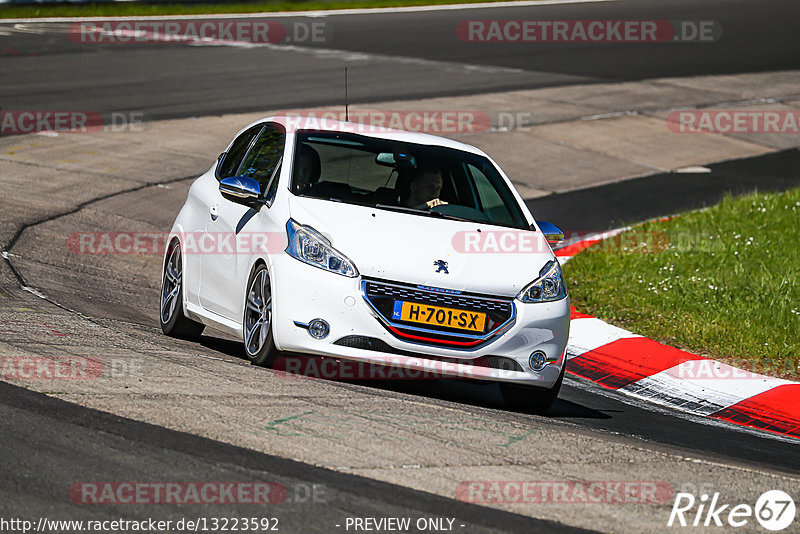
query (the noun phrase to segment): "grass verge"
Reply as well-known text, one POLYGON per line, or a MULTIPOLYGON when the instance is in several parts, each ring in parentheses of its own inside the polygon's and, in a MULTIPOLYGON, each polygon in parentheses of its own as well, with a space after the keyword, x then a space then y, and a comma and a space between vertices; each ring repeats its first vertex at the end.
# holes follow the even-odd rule
POLYGON ((758 373, 800 381, 800 188, 783 193, 756 194, 739 197, 728 196, 710 209, 686 213, 666 221, 640 225, 616 237, 597 244, 566 264, 565 273, 573 305, 582 311, 660 342, 758 373))
POLYGON ((188 3, 184 4, 162 3, 119 2, 109 3, 24 5, 0 4, 0 19, 6 18, 83 17, 114 16, 144 16, 253 13, 270 12, 365 8, 396 7, 451 4, 456 3, 478 3, 504 0, 307 0, 285 1, 268 1, 209 3, 188 3))

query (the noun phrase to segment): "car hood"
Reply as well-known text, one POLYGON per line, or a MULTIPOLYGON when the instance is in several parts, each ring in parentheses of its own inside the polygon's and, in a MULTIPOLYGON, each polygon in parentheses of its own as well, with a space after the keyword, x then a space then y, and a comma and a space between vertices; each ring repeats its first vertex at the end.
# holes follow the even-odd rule
POLYGON ((503 296, 513 296, 538 277, 541 268, 554 257, 542 233, 511 229, 480 223, 449 220, 353 205, 306 197, 292 197, 289 205, 291 217, 300 224, 311 226, 329 239, 334 247, 353 261, 362 276, 455 290, 503 296), (446 269, 440 269, 440 260, 446 263, 446 269))

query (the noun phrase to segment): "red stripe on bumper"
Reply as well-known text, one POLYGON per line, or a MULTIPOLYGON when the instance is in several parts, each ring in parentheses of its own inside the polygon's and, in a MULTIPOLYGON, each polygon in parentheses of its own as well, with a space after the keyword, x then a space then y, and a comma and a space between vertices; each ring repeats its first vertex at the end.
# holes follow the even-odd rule
POLYGON ((473 341, 465 342, 451 341, 425 337, 408 334, 402 332, 392 326, 386 325, 386 327, 396 335, 405 338, 423 341, 429 343, 465 347, 470 347, 475 346, 483 342, 481 339, 473 341))

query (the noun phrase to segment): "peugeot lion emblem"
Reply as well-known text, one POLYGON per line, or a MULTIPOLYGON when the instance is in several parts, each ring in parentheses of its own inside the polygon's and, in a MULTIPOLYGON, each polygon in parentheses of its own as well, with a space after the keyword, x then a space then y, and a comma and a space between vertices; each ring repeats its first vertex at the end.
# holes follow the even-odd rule
POLYGON ((447 262, 443 260, 437 260, 435 261, 434 261, 433 265, 437 267, 436 273, 443 272, 445 273, 443 274, 449 274, 448 267, 448 262, 447 262))

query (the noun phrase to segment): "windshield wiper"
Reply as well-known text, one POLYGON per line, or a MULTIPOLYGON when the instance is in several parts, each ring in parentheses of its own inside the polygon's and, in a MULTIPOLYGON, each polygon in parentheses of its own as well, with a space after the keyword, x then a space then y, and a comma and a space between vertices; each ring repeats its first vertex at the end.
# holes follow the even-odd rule
POLYGON ((391 211, 405 212, 430 216, 444 219, 471 222, 479 222, 472 219, 451 215, 440 212, 402 206, 380 204, 376 204, 375 208, 385 209, 391 211))
POLYGON ((429 214, 430 212, 426 210, 421 209, 402 206, 391 205, 381 204, 376 204, 375 207, 377 208, 384 209, 392 211, 409 212, 414 213, 429 214))

